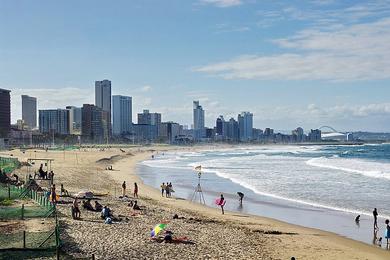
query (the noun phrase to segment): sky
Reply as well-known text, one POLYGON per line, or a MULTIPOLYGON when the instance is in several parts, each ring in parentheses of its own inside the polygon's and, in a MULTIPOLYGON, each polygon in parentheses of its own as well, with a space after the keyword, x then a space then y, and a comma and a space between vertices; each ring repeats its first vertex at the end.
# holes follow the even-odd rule
POLYGON ((174 121, 190 126, 192 122, 192 100, 199 100, 206 112, 206 126, 213 127, 219 114, 228 119, 243 111, 254 113, 254 127, 263 129, 269 127, 279 130, 289 130, 300 126, 307 129, 328 125, 339 131, 362 131, 390 132, 390 0, 374 0, 370 1, 302 0, 275 1, 271 0, 120 0, 112 1, 92 0, 42 1, 18 0, 0 0, 0 87, 11 90, 12 122, 21 117, 21 93, 38 97, 38 109, 63 108, 68 105, 80 106, 94 102, 94 80, 112 80, 112 93, 133 96, 133 121, 143 109, 162 113, 162 121, 174 121))

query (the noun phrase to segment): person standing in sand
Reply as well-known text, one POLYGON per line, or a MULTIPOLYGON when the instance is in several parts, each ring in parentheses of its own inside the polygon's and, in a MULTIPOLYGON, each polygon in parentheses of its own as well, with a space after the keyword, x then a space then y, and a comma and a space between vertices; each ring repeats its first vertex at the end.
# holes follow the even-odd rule
POLYGON ((138 198, 138 186, 136 182, 134 184, 134 198, 138 198))
POLYGON ((377 218, 378 215, 377 208, 374 208, 373 214, 374 218, 374 229, 378 229, 377 218))
POLYGON ((220 205, 222 212, 223 215, 224 213, 224 208, 225 200, 223 195, 222 193, 220 198, 219 205, 220 205))
POLYGON ((164 194, 166 187, 165 183, 163 182, 161 186, 160 185, 161 188, 161 192, 163 198, 164 196, 164 194))
POLYGON ((126 193, 126 182, 124 181, 122 185, 122 197, 125 197, 126 193))
POLYGON ((386 247, 388 249, 390 249, 389 245, 390 233, 390 227, 389 223, 390 223, 389 219, 386 219, 385 222, 386 225, 385 236, 387 242, 386 247))

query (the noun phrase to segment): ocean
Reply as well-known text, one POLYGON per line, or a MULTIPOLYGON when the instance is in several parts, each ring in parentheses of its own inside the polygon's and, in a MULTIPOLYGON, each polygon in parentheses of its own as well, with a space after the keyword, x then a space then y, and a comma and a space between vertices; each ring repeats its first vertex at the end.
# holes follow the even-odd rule
POLYGON ((157 154, 154 158, 138 164, 138 173, 145 183, 158 188, 162 182, 172 182, 176 196, 191 200, 194 196, 194 191, 198 181, 196 167, 202 165, 201 185, 207 205, 216 207, 213 202, 222 193, 227 199, 226 209, 246 213, 274 218, 291 223, 330 231, 366 242, 372 241, 371 221, 373 208, 378 208, 381 219, 390 218, 390 144, 375 144, 371 145, 343 145, 287 146, 251 146, 187 152, 170 152, 157 154), (243 205, 238 204, 238 191, 245 193, 243 205), (363 217, 358 226, 353 220, 358 213, 363 217))

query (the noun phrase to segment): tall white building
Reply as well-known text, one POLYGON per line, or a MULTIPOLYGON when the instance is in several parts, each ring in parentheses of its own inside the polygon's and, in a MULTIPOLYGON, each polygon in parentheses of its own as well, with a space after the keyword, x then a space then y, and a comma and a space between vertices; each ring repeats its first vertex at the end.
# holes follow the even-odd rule
POLYGON ((132 97, 119 95, 114 95, 112 96, 113 108, 113 134, 115 135, 119 135, 121 134, 130 132, 132 123, 132 97))
POLYGON ((35 97, 31 97, 27 95, 23 95, 21 96, 22 100, 22 120, 27 124, 30 129, 33 129, 37 127, 37 100, 35 97))
POLYGON ((100 81, 95 81, 95 105, 103 110, 103 117, 102 117, 104 128, 104 134, 105 138, 107 138, 112 135, 111 134, 111 81, 107 80, 104 80, 100 81))
POLYGON ((253 138, 253 114, 249 112, 242 112, 242 113, 238 115, 239 136, 240 141, 245 141, 243 142, 251 141, 253 138))
POLYGON ((205 137, 205 112, 202 107, 199 103, 199 101, 193 101, 193 121, 194 139, 197 140, 198 140, 204 137, 205 137))

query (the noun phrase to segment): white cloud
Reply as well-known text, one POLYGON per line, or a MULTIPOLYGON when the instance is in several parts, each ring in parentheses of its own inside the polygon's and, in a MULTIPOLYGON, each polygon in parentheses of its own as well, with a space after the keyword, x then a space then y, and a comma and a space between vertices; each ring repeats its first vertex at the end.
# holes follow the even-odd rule
POLYGON ((149 85, 146 85, 142 87, 141 86, 140 91, 145 92, 147 92, 151 90, 153 88, 149 85))
POLYGON ((194 68, 195 71, 202 72, 227 79, 249 79, 272 80, 318 80, 343 81, 390 79, 390 50, 388 46, 390 39, 390 17, 373 22, 327 28, 319 28, 303 30, 290 37, 272 41, 282 49, 288 49, 281 54, 269 55, 246 55, 237 57, 227 61, 194 68))
POLYGON ((200 2, 203 4, 211 4, 216 6, 217 7, 221 7, 223 8, 228 7, 237 6, 242 4, 242 0, 201 0, 200 2))

